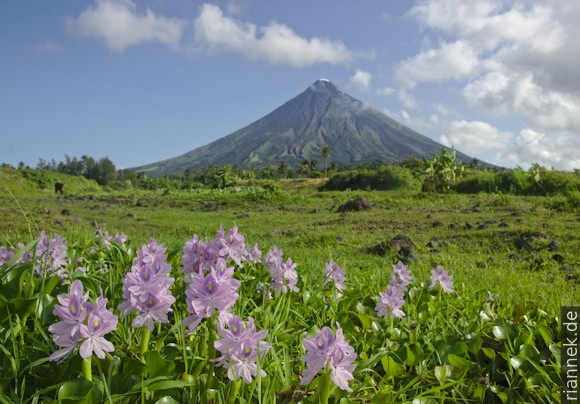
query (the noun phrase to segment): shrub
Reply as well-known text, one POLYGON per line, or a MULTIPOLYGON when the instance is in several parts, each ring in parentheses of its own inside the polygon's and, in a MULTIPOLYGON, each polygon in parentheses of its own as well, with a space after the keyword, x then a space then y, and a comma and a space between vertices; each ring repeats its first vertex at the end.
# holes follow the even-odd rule
POLYGON ((355 190, 363 190, 367 189, 380 190, 420 190, 421 186, 419 182, 413 175, 411 170, 407 168, 399 166, 384 166, 375 170, 367 169, 361 169, 338 173, 333 175, 322 188, 322 190, 344 190, 348 189, 355 190))

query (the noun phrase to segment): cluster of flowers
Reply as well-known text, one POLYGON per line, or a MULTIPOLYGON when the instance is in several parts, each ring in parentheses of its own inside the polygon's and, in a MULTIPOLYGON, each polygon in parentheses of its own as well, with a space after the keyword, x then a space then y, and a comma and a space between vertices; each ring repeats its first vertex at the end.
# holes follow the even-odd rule
MULTIPOLYGON (((34 270, 37 275, 42 276, 45 271, 47 275, 57 275, 62 280, 68 277, 65 266, 71 262, 67 256, 67 247, 63 238, 57 234, 52 239, 46 235, 45 231, 42 231, 36 247, 35 255, 36 259, 34 263, 34 270)), ((11 247, 7 248, 0 245, 0 266, 11 260, 14 255, 14 249, 11 247)), ((19 258, 15 263, 29 262, 33 257, 33 253, 29 252, 19 258)), ((19 243, 18 246, 20 249, 25 248, 23 244, 19 243)))
POLYGON ((57 296, 58 302, 52 312, 62 320, 51 325, 48 328, 52 335, 54 343, 61 348, 48 357, 50 361, 61 361, 65 358, 77 347, 82 358, 88 358, 94 353, 100 359, 105 359, 105 352, 114 352, 114 345, 103 337, 117 328, 118 317, 106 308, 107 299, 103 297, 102 288, 94 304, 88 301, 88 293, 83 294, 83 285, 78 279, 71 283, 69 294, 61 294, 57 296))
MULTIPOLYGON (((238 316, 232 316, 227 323, 220 324, 217 329, 221 339, 214 341, 214 347, 223 355, 216 359, 216 364, 227 369, 228 379, 233 380, 240 378, 247 384, 251 383, 253 377, 257 376, 257 372, 258 368, 256 362, 258 354, 262 358, 272 346, 262 340, 269 334, 267 330, 256 331, 253 318, 249 316, 247 327, 244 323, 238 316)), ((260 376, 265 377, 266 373, 261 369, 260 376)))
MULTIPOLYGON (((406 265, 400 261, 395 265, 393 265, 393 272, 389 283, 384 292, 379 292, 379 298, 375 310, 379 316, 384 317, 391 315, 397 318, 403 318, 405 314, 402 309, 404 302, 404 298, 412 281, 412 276, 406 265)), ((432 289, 439 283, 444 292, 448 293, 452 293, 454 289, 452 277, 444 270, 442 266, 438 266, 436 269, 431 271, 431 283, 428 289, 432 289)))
POLYGON ((319 372, 324 369, 330 369, 330 374, 332 379, 338 387, 352 393, 352 389, 348 386, 348 381, 353 379, 352 371, 357 367, 353 363, 357 356, 355 351, 344 338, 340 323, 336 322, 337 327, 336 336, 329 327, 325 327, 318 332, 314 338, 303 338, 303 344, 307 354, 300 358, 306 365, 300 384, 303 385, 308 385, 319 372))
POLYGON ((121 317, 125 317, 133 311, 139 313, 132 321, 133 328, 139 328, 144 325, 149 331, 153 331, 154 322, 168 323, 168 313, 172 311, 171 306, 176 300, 169 289, 175 280, 170 275, 171 267, 167 262, 166 250, 163 244, 158 244, 155 239, 151 239, 147 245, 143 245, 133 262, 131 269, 123 279, 123 301, 118 308, 122 313, 121 317))
MULTIPOLYGON (((282 250, 275 246, 267 253, 263 261, 257 245, 252 248, 247 248, 243 236, 235 226, 226 232, 220 227, 216 238, 210 241, 200 241, 196 235, 184 245, 182 261, 184 278, 188 285, 185 295, 189 314, 182 322, 192 333, 203 319, 218 313, 217 331, 221 338, 214 342, 214 346, 222 355, 216 359, 217 365, 226 368, 230 380, 241 378, 246 384, 259 374, 256 359, 266 354, 271 346, 263 341, 269 331, 257 331, 252 317, 245 325, 242 319, 232 314, 231 309, 239 297, 237 291, 241 282, 234 278, 234 266, 227 266, 231 261, 241 268, 245 262, 263 263, 271 275, 271 289, 283 293, 298 291, 296 265, 289 257, 284 263, 282 250)), ((50 360, 61 361, 78 347, 82 358, 88 358, 93 352, 100 358, 104 358, 104 352, 113 352, 114 346, 103 337, 117 328, 117 318, 106 307, 107 300, 101 294, 94 305, 88 301, 88 293, 83 295, 82 283, 77 279, 71 285, 69 294, 60 294, 53 312, 61 320, 49 327, 54 343, 61 348, 50 356, 50 360)), ((145 326, 149 331, 153 331, 155 322, 166 323, 175 299, 170 290, 174 280, 170 275, 171 267, 167 262, 166 248, 152 238, 137 254, 130 270, 123 279, 123 301, 118 307, 123 318, 134 311, 138 312, 131 325, 136 328, 145 326)), ((305 338, 304 343, 307 353, 302 359, 307 365, 302 384, 308 384, 321 369, 328 367, 334 380, 339 387, 349 391, 348 380, 352 379, 353 362, 357 353, 345 342, 339 325, 336 336, 327 326, 313 339, 305 338)), ((52 251, 50 268, 63 268, 68 261, 63 239, 58 236, 51 240, 43 232, 41 240, 41 252, 52 251)), ((344 291, 345 271, 332 260, 326 265, 324 285, 333 281, 338 291, 344 291)), ((106 232, 98 231, 97 237, 104 248, 110 247, 111 238, 106 232)), ((2 249, 0 259, 8 261, 13 254, 13 250, 2 249)), ((125 237, 117 235, 112 241, 120 245, 126 241, 125 237)), ((56 270, 46 272, 59 275, 56 270)), ((260 376, 267 375, 261 369, 260 376)))
POLYGON ((123 233, 120 234, 117 232, 114 237, 110 235, 108 231, 104 230, 96 229, 95 236, 97 243, 101 243, 107 250, 111 249, 113 243, 119 245, 123 245, 127 240, 127 236, 123 233))
POLYGON ((283 263, 283 251, 276 246, 274 246, 266 255, 263 263, 269 271, 272 280, 271 283, 271 289, 285 293, 289 290, 296 292, 300 290, 297 286, 298 276, 296 272, 296 263, 294 263, 290 257, 283 263))

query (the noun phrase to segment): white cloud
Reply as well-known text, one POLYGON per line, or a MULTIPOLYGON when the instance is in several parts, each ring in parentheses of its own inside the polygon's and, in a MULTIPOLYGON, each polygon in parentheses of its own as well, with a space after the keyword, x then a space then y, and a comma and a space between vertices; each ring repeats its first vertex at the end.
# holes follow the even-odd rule
POLYGON ((468 102, 473 105, 481 107, 489 111, 509 112, 522 114, 528 121, 538 127, 546 130, 580 132, 580 99, 564 94, 553 91, 546 91, 535 82, 532 72, 513 73, 509 75, 498 72, 492 72, 468 84, 464 89, 463 93, 468 102))
POLYGON ((231 51, 240 53, 252 59, 263 59, 275 64, 285 64, 297 67, 305 67, 319 63, 341 64, 350 61, 353 57, 351 53, 342 42, 314 37, 309 39, 305 39, 294 32, 290 27, 278 23, 274 23, 258 28, 255 24, 244 22, 225 16, 219 7, 209 4, 203 4, 200 14, 194 21, 196 39, 214 49, 231 51))
POLYGON ((159 42, 175 50, 179 49, 182 36, 185 25, 185 21, 175 18, 170 18, 157 15, 147 7, 145 14, 137 14, 136 5, 130 0, 96 0, 96 4, 82 12, 76 19, 68 21, 68 28, 69 32, 82 38, 95 38, 104 41, 107 47, 115 52, 123 52, 127 47, 143 44, 147 42, 159 42))
POLYGON ((390 87, 386 87, 376 90, 376 94, 387 97, 392 95, 395 94, 396 90, 394 88, 390 87))
POLYGON ((464 78, 472 74, 478 64, 478 60, 477 56, 469 44, 460 40, 452 43, 443 43, 438 49, 430 49, 402 62, 396 71, 396 75, 399 80, 411 86, 419 82, 437 82, 449 80, 456 80, 464 78))
POLYGON ((492 49, 507 43, 517 43, 537 51, 549 51, 559 46, 562 40, 562 27, 554 17, 554 10, 546 5, 534 4, 527 7, 522 3, 515 3, 511 4, 495 0, 480 0, 467 2, 463 0, 428 0, 421 2, 412 9, 411 13, 427 26, 439 29, 458 36, 481 49, 492 49))
POLYGON ((372 77, 371 73, 363 71, 357 69, 357 70, 354 75, 350 78, 350 85, 354 87, 361 88, 366 90, 369 89, 372 77))
POLYGON ((483 112, 513 122, 520 121, 523 128, 514 141, 514 148, 501 154, 516 164, 534 162, 563 167, 572 167, 579 159, 570 153, 570 149, 578 153, 574 145, 569 149, 566 144, 577 145, 580 140, 580 75, 575 61, 580 59, 580 3, 576 0, 547 0, 540 2, 533 1, 489 0, 468 1, 458 0, 419 0, 410 12, 431 34, 430 30, 442 32, 449 43, 423 51, 401 63, 397 69, 398 78, 411 87, 418 82, 456 80, 464 82, 463 95, 471 107, 483 112), (445 52, 442 47, 460 44, 471 52, 459 52, 450 48, 445 52), (453 60, 457 56, 457 66, 449 65, 447 71, 445 61, 453 60), (469 60, 476 62, 476 66, 470 65, 469 60))
POLYGON ((446 130, 440 137, 440 142, 449 147, 453 146, 465 153, 474 156, 480 157, 482 154, 492 150, 499 150, 506 147, 512 136, 510 132, 501 132, 496 128, 486 122, 458 120, 451 122, 446 130))
POLYGON ((417 108, 417 104, 415 99, 409 92, 404 89, 400 89, 397 94, 399 100, 404 106, 408 108, 413 109, 417 108))
POLYGON ((558 169, 569 170, 580 169, 580 138, 565 134, 557 135, 547 135, 544 133, 537 132, 528 128, 521 131, 516 137, 513 145, 502 154, 500 160, 524 167, 537 163, 543 166, 552 166, 558 169))

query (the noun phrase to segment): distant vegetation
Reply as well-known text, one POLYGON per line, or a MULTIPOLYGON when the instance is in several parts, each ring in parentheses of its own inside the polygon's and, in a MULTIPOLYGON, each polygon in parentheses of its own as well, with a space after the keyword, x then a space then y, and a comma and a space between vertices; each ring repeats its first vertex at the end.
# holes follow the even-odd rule
POLYGON ((467 194, 490 193, 515 195, 562 196, 575 206, 580 208, 580 170, 568 172, 554 170, 534 164, 527 171, 521 168, 505 169, 482 164, 476 159, 467 164, 456 160, 455 150, 442 149, 441 155, 433 155, 431 159, 411 157, 397 164, 365 163, 355 167, 338 165, 328 161, 331 153, 327 150, 319 155, 324 161, 319 165, 316 159, 304 159, 298 167, 290 167, 283 161, 278 166, 242 168, 228 165, 218 166, 211 165, 195 170, 188 169, 181 175, 168 175, 160 177, 149 177, 145 174, 127 169, 117 170, 113 162, 107 157, 96 159, 85 155, 80 158, 66 156, 62 162, 40 160, 36 168, 30 168, 21 163, 17 169, 4 165, 1 179, 12 179, 4 182, 13 184, 16 179, 23 182, 20 189, 36 188, 51 189, 54 182, 67 182, 67 190, 79 189, 94 190, 97 185, 113 190, 124 190, 128 189, 173 191, 205 188, 224 189, 229 187, 258 185, 266 181, 297 178, 328 178, 320 190, 402 190, 467 194), (66 174, 73 177, 64 177, 58 174, 66 174))

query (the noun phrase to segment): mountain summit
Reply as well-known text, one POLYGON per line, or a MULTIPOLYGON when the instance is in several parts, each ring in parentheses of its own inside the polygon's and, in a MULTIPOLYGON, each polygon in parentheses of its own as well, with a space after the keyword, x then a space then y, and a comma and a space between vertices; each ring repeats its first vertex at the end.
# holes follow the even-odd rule
MULTIPOLYGON (((330 152, 330 160, 338 164, 355 165, 366 162, 381 161, 387 163, 395 163, 412 156, 429 158, 433 153, 439 154, 444 146, 402 125, 371 107, 341 91, 328 79, 319 79, 304 91, 269 114, 249 125, 211 143, 174 158, 143 166, 133 169, 153 176, 183 172, 187 169, 196 169, 211 165, 235 165, 241 167, 257 167, 276 166, 283 161, 290 167, 297 167, 305 159, 319 159, 322 146, 328 145, 330 152)), ((458 152, 458 160, 471 161, 470 157, 458 152)))

